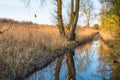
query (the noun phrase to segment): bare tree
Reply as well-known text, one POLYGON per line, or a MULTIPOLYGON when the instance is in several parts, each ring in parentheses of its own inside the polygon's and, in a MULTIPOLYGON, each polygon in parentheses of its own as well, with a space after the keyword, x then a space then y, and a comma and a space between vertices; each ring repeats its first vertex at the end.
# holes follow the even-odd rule
MULTIPOLYGON (((63 18, 62 10, 63 12, 62 8, 63 9, 62 5, 63 7, 62 3, 65 1, 63 0, 53 0, 56 1, 57 11, 56 10, 57 16, 57 25, 59 29, 59 31, 61 35, 61 36, 66 38, 70 41, 76 40, 75 39, 75 30, 77 25, 79 14, 80 0, 71 0, 70 5, 71 5, 70 10, 69 23, 67 27, 67 30, 65 30, 65 28, 63 24, 64 23, 63 18)), ((28 4, 29 5, 31 1, 32 0, 26 0, 26 1, 28 4)), ((39 2, 44 2, 48 0, 42 0, 39 2)))
POLYGON ((75 39, 75 28, 76 30, 78 20, 79 14, 80 0, 71 0, 70 14, 69 18, 70 16, 69 21, 67 28, 68 32, 66 34, 69 41, 70 39, 70 41, 75 39))
POLYGON ((92 0, 84 0, 83 3, 84 4, 82 8, 83 13, 85 14, 86 20, 86 26, 89 27, 90 25, 90 20, 92 19, 93 13, 92 15, 93 9, 94 11, 93 5, 91 1, 92 0))
POLYGON ((56 0, 57 6, 57 12, 56 10, 57 14, 57 19, 58 25, 57 25, 59 29, 59 31, 61 35, 61 36, 65 37, 69 40, 71 40, 69 41, 75 40, 75 30, 77 25, 79 14, 79 4, 80 6, 79 2, 80 4, 80 0, 71 0, 70 4, 71 2, 70 6, 71 5, 70 9, 69 22, 67 28, 66 32, 65 29, 65 28, 63 24, 64 23, 63 20, 62 9, 62 5, 63 1, 61 0, 56 0))

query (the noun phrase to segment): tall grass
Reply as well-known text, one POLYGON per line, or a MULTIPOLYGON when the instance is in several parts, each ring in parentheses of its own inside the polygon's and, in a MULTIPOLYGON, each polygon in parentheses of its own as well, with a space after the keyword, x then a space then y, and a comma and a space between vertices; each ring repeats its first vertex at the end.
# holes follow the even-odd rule
MULTIPOLYGON (((35 62, 36 59, 41 58, 38 56, 46 54, 51 54, 57 49, 63 48, 63 47, 67 46, 68 43, 66 39, 62 38, 59 33, 59 31, 57 27, 52 25, 42 25, 32 24, 30 21, 29 23, 23 22, 20 23, 15 21, 4 19, 0 19, 0 31, 4 32, 4 33, 0 35, 0 66, 0 79, 5 80, 9 79, 14 80, 18 75, 20 76, 24 76, 27 72, 28 67, 30 67, 30 64, 35 62)), ((76 33, 76 40, 78 41, 82 41, 89 38, 90 36, 96 32, 96 31, 89 28, 77 28, 76 33)))
POLYGON ((90 39, 92 35, 93 35, 97 32, 99 31, 97 30, 95 30, 91 28, 86 28, 88 27, 82 28, 78 27, 76 30, 76 41, 81 41, 79 42, 86 40, 86 39, 90 39))
POLYGON ((24 75, 22 74, 26 73, 27 68, 31 66, 28 65, 39 55, 44 53, 50 53, 52 54, 54 50, 61 48, 65 46, 66 46, 66 40, 60 37, 59 31, 58 31, 57 27, 53 26, 43 25, 32 24, 26 23, 13 22, 15 21, 2 20, 4 21, 0 21, 1 22, 0 27, 0 31, 3 31, 4 33, 0 35, 0 69, 0 79, 6 80, 7 79, 12 79, 12 80, 16 78, 16 76, 20 75, 24 75))
POLYGON ((100 33, 104 41, 110 48, 109 50, 105 50, 105 53, 109 53, 107 54, 106 55, 112 70, 111 79, 116 80, 120 78, 120 72, 119 74, 120 70, 120 36, 119 38, 120 34, 119 27, 118 27, 114 25, 115 26, 110 26, 110 29, 109 30, 101 29, 101 32, 100 33))

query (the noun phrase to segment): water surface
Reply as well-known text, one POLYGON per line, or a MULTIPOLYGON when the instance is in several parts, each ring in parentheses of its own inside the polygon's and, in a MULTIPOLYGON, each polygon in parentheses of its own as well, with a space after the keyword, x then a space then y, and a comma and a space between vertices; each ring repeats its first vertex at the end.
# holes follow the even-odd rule
POLYGON ((88 43, 85 45, 77 47, 74 51, 69 51, 63 56, 57 59, 46 67, 41 70, 40 70, 36 72, 27 79, 30 80, 56 80, 54 79, 59 80, 57 79, 62 80, 71 80, 69 79, 78 80, 110 80, 111 76, 111 72, 112 72, 110 67, 106 59, 105 58, 105 57, 100 48, 101 48, 100 45, 101 47, 99 40, 95 41, 91 42, 93 43, 88 43))

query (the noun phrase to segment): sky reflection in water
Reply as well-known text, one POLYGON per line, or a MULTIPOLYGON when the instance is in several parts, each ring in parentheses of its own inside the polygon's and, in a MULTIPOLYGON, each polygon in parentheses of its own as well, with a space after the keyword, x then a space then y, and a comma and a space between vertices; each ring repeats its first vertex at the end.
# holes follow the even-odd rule
MULTIPOLYGON (((74 62, 75 68, 75 74, 76 80, 104 80, 102 79, 107 80, 111 79, 110 78, 110 74, 111 72, 109 64, 104 59, 104 54, 101 53, 100 48, 100 44, 99 40, 97 41, 93 41, 88 47, 88 44, 85 45, 87 45, 87 49, 85 48, 82 49, 81 47, 76 48, 75 51, 75 55, 73 55, 74 62)), ((55 61, 50 64, 45 68, 44 68, 41 70, 36 72, 27 79, 30 80, 54 80, 55 78, 55 73, 57 60, 55 61)), ((59 74, 59 80, 67 80, 68 78, 68 71, 67 67, 66 56, 64 56, 59 74)))

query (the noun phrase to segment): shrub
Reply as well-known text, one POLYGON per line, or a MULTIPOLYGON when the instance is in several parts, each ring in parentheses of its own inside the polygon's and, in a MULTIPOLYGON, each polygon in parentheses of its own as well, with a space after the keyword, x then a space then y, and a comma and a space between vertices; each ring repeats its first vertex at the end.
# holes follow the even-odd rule
POLYGON ((98 30, 99 29, 99 25, 98 24, 94 24, 93 29, 97 29, 98 30))

